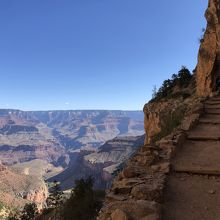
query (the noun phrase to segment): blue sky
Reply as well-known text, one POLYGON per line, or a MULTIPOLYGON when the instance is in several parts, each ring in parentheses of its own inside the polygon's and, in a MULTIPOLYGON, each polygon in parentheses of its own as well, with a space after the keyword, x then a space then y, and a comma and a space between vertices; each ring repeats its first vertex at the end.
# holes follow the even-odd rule
POLYGON ((163 81, 175 73, 184 65, 193 70, 197 61, 197 54, 199 45, 198 40, 206 23, 203 15, 208 1, 199 0, 119 0, 12 0, 0 0, 0 108, 18 108, 24 110, 81 109, 114 109, 141 110, 143 106, 151 97, 153 85, 159 87, 163 81))

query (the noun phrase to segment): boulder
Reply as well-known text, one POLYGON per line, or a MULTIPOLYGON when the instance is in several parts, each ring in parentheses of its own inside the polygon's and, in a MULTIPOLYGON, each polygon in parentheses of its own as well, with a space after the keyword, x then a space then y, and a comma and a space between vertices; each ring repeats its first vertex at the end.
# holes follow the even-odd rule
POLYGON ((128 220, 127 214, 123 211, 119 209, 116 209, 111 215, 111 219, 114 220, 128 220))

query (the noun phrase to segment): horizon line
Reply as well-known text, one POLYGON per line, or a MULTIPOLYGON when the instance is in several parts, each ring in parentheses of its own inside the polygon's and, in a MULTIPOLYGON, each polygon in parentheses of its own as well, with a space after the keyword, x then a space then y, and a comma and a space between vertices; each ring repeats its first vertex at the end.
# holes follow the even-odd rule
POLYGON ((126 110, 118 109, 58 109, 50 110, 52 109, 46 110, 28 110, 13 108, 0 108, 0 110, 16 111, 31 112, 41 112, 46 111, 44 112, 55 111, 127 111, 136 112, 134 111, 138 112, 137 111, 143 112, 143 110, 130 110, 124 109, 126 110))

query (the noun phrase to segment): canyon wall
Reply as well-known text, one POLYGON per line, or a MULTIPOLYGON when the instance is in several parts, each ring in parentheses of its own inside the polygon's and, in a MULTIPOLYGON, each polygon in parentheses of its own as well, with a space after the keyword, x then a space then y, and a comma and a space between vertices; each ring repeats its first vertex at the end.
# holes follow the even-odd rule
POLYGON ((196 69, 197 87, 197 96, 203 97, 212 96, 216 86, 215 83, 217 76, 220 76, 220 46, 219 48, 220 40, 220 4, 220 0, 209 0, 208 10, 206 10, 205 15, 207 22, 207 27, 203 37, 202 37, 200 41, 201 43, 198 56, 198 64, 196 69))
POLYGON ((4 164, 11 165, 15 163, 28 161, 36 159, 42 159, 54 164, 58 165, 66 166, 68 162, 63 160, 64 157, 68 158, 69 151, 83 148, 84 149, 98 148, 107 141, 112 139, 119 135, 134 136, 141 135, 144 133, 143 124, 143 113, 140 111, 110 111, 104 110, 60 111, 54 111, 28 112, 17 110, 8 110, 0 109, 0 159, 4 164))

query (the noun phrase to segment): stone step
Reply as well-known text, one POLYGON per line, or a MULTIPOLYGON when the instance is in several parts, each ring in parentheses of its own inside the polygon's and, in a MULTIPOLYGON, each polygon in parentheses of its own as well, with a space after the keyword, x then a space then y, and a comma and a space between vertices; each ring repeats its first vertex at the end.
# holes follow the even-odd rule
POLYGON ((174 171, 179 172, 186 172, 199 174, 216 175, 220 175, 220 141, 186 141, 183 147, 178 149, 177 150, 175 158, 172 161, 172 167, 174 171))
POLYGON ((220 109, 220 104, 205 104, 205 109, 220 109))
POLYGON ((123 201, 127 200, 129 196, 127 195, 117 195, 112 192, 110 193, 108 193, 106 197, 106 200, 110 202, 117 201, 123 201))
POLYGON ((220 120, 220 115, 216 114, 209 114, 207 113, 203 115, 200 119, 205 119, 216 120, 220 120))
POLYGON ((205 113, 212 114, 219 114, 220 116, 220 109, 219 109, 205 108, 205 113))
POLYGON ((198 175, 176 174, 174 173, 168 177, 167 185, 165 189, 164 196, 164 203, 162 208, 162 212, 163 220, 220 220, 220 177, 209 177, 198 175))
POLYGON ((188 135, 188 140, 206 141, 212 140, 215 141, 213 140, 218 141, 220 140, 220 136, 207 136, 197 135, 191 134, 193 135, 188 135))
POLYGON ((199 119, 200 124, 201 123, 210 124, 220 124, 220 118, 219 120, 217 119, 206 118, 203 118, 199 119))
POLYGON ((187 138, 190 140, 220 140, 220 124, 209 124, 199 123, 197 126, 187 133, 187 138))
POLYGON ((209 101, 220 101, 220 97, 218 96, 214 97, 213 97, 208 100, 209 101))
POLYGON ((220 100, 218 101, 213 101, 209 100, 205 102, 205 104, 212 105, 216 105, 220 104, 220 100))
POLYGON ((171 162, 171 167, 173 172, 170 173, 167 179, 167 184, 164 193, 164 201, 162 209, 162 220, 195 220, 199 219, 210 220, 220 220, 220 96, 214 97, 205 102, 205 114, 200 118, 197 126, 187 133, 187 139, 182 147, 177 148, 175 156, 171 162))
POLYGON ((179 169, 175 169, 175 171, 178 173, 187 173, 191 175, 204 175, 211 176, 209 175, 214 176, 220 176, 220 172, 218 170, 210 169, 199 169, 195 168, 197 169, 190 168, 190 169, 186 167, 181 168, 181 167, 179 169))

